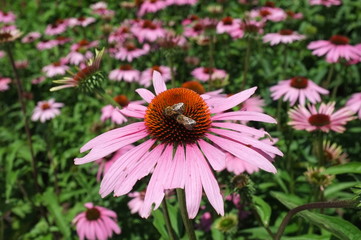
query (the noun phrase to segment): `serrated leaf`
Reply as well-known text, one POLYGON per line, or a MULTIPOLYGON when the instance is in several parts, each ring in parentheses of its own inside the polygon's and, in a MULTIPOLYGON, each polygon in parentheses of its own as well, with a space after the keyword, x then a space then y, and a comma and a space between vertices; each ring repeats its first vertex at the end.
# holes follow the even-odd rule
POLYGON ((356 173, 361 174, 361 162, 352 162, 348 163, 331 167, 327 168, 324 172, 326 174, 334 174, 332 175, 351 173, 356 173))
MULTIPOLYGON (((301 211, 296 215, 303 217, 307 221, 313 224, 330 232, 337 237, 343 240, 357 240, 361 239, 361 231, 355 226, 351 223, 343 219, 338 217, 328 216, 323 214, 315 213, 308 211, 301 211)), ((271 195, 274 197, 287 207, 287 208, 292 209, 300 205, 291 199, 295 199, 294 195, 292 198, 288 195, 278 192, 271 192, 271 195)), ((303 202, 300 199, 296 202, 303 202)))
POLYGON ((50 188, 49 187, 43 195, 43 203, 47 208, 47 209, 50 213, 54 219, 56 224, 66 240, 70 238, 70 223, 68 222, 67 221, 62 213, 63 209, 62 208, 59 204, 57 200, 56 196, 54 192, 54 189, 50 188))
POLYGON ((262 198, 255 196, 253 196, 253 200, 255 205, 256 210, 258 213, 262 221, 265 226, 269 226, 270 216, 271 218, 271 212, 272 212, 271 208, 268 203, 265 202, 262 198))

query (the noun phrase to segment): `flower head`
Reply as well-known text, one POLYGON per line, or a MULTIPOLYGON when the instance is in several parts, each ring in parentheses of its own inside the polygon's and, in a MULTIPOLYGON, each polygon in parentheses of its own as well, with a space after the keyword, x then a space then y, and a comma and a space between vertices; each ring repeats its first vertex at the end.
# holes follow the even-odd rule
POLYGON ((64 104, 62 103, 55 102, 55 100, 53 99, 51 99, 47 101, 39 101, 33 112, 32 118, 32 121, 36 121, 40 120, 42 123, 48 120, 52 119, 58 115, 60 115, 60 108, 64 106, 64 104))
POLYGON ((225 70, 220 69, 203 67, 199 67, 199 68, 194 69, 191 73, 193 77, 200 81, 205 82, 209 80, 222 79, 226 78, 227 74, 225 70))
POLYGON ((146 107, 138 104, 129 104, 126 109, 128 116, 145 119, 141 122, 133 123, 125 127, 112 130, 97 137, 90 141, 81 148, 81 152, 92 150, 82 158, 75 158, 75 164, 82 164, 94 161, 107 155, 126 145, 145 139, 145 141, 120 157, 112 166, 103 179, 100 189, 100 193, 103 197, 114 191, 115 196, 119 196, 129 193, 138 180, 152 173, 150 180, 148 184, 141 213, 141 217, 149 217, 153 204, 158 208, 165 195, 166 189, 185 188, 187 208, 190 219, 194 218, 199 209, 203 188, 211 204, 220 215, 224 213, 222 196, 217 182, 211 170, 221 171, 225 165, 225 155, 223 151, 228 152, 249 162, 264 170, 271 172, 277 171, 270 161, 257 151, 248 146, 253 146, 260 149, 265 149, 274 154, 283 155, 276 147, 270 146, 243 134, 243 130, 258 134, 258 130, 236 123, 223 122, 230 120, 251 120, 275 123, 274 119, 267 115, 260 113, 247 111, 223 112, 236 106, 248 98, 255 92, 256 88, 249 89, 229 97, 210 104, 194 91, 184 88, 167 89, 160 73, 154 70, 153 77, 153 84, 156 95, 146 89, 136 89, 140 96, 150 105, 146 107))
POLYGON ((30 43, 41 37, 41 34, 38 32, 31 32, 29 33, 25 36, 23 37, 21 41, 24 43, 30 43))
POLYGON ((138 17, 142 17, 144 15, 148 13, 153 13, 165 8, 168 6, 167 2, 164 0, 143 0, 137 13, 138 17))
POLYGON ((109 79, 115 81, 119 81, 123 80, 127 82, 138 82, 140 78, 140 71, 132 68, 133 67, 129 64, 124 64, 126 65, 122 65, 117 69, 112 70, 109 74, 109 79))
POLYGON ((347 100, 346 106, 350 109, 356 113, 358 112, 358 116, 360 120, 361 118, 361 93, 354 93, 348 101, 347 100))
POLYGON ((43 67, 42 70, 46 75, 48 77, 52 77, 58 75, 64 75, 69 68, 70 67, 66 65, 67 63, 67 59, 64 58, 59 61, 53 63, 49 65, 43 67))
POLYGON ((357 60, 361 59, 361 49, 358 48, 349 44, 350 40, 349 38, 341 35, 334 35, 328 40, 320 40, 311 42, 308 46, 308 49, 312 50, 312 54, 317 56, 321 56, 326 55, 326 61, 330 63, 334 63, 339 61, 340 59, 344 59, 348 61, 357 60))
POLYGON ((301 40, 305 38, 305 36, 298 33, 294 31, 287 29, 283 29, 285 30, 281 30, 277 33, 272 33, 266 34, 263 38, 263 42, 265 43, 269 42, 271 46, 276 45, 280 43, 284 43, 287 44, 291 43, 295 41, 301 40))
POLYGON ((346 107, 342 108, 335 112, 335 101, 327 104, 321 103, 320 107, 317 109, 315 105, 308 105, 308 109, 307 107, 301 105, 289 111, 289 115, 291 120, 288 125, 292 125, 295 129, 299 130, 314 131, 319 130, 325 132, 329 132, 330 130, 341 133, 345 131, 344 125, 349 121, 354 119, 352 111, 346 107))
POLYGON ((328 162, 336 164, 343 164, 347 162, 348 162, 348 156, 345 152, 344 154, 342 147, 336 144, 337 143, 332 143, 332 145, 330 141, 324 141, 323 143, 324 157, 328 162))
POLYGON ((10 30, 11 29, 6 29, 0 28, 0 44, 3 43, 12 42, 19 38, 22 34, 18 29, 14 29, 10 30))
POLYGON ((54 87, 49 90, 51 91, 56 91, 64 88, 75 87, 79 88, 81 90, 86 91, 90 91, 100 87, 100 82, 103 78, 103 76, 99 69, 101 60, 104 52, 104 48, 100 51, 96 51, 94 59, 89 59, 87 66, 84 67, 70 77, 65 77, 64 79, 58 80, 52 82, 61 84, 60 86, 54 87))
POLYGON ((9 84, 11 83, 11 79, 9 78, 0 77, 0 92, 5 91, 9 89, 9 84))
POLYGON ((0 23, 10 23, 15 21, 16 17, 16 15, 12 12, 4 12, 0 11, 0 23))
POLYGON ((273 100, 278 100, 283 96, 283 101, 289 101, 292 107, 298 100, 301 105, 305 105, 307 98, 310 102, 314 104, 321 101, 320 94, 326 95, 330 92, 325 89, 320 87, 308 78, 300 76, 297 76, 290 79, 281 81, 276 85, 270 88, 273 100))
POLYGON ((152 67, 147 69, 142 72, 141 75, 139 83, 144 86, 148 88, 151 84, 153 73, 155 71, 159 72, 162 76, 163 80, 166 82, 170 80, 171 78, 171 71, 170 67, 164 66, 154 66, 152 67))
POLYGON ((310 5, 323 5, 327 7, 329 7, 335 5, 341 5, 341 0, 309 0, 310 5))
POLYGON ((99 206, 94 206, 93 203, 86 203, 84 206, 86 207, 86 211, 79 214, 72 220, 73 224, 77 226, 76 227, 77 233, 80 239, 84 239, 86 238, 90 240, 93 239, 107 239, 113 237, 113 232, 120 235, 121 230, 117 223, 117 214, 113 211, 109 209, 99 206))

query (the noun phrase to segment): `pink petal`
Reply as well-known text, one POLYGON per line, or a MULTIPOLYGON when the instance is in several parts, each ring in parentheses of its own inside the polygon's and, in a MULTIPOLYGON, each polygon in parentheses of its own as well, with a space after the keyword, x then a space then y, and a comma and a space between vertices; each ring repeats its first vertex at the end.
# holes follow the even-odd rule
POLYGON ((206 157, 208 161, 211 165, 214 170, 219 171, 223 170, 225 167, 225 157, 226 157, 224 153, 215 147, 205 141, 201 139, 201 140, 198 141, 199 146, 203 153, 206 157))
POLYGON ((174 158, 169 161, 171 161, 171 165, 169 168, 166 180, 164 184, 164 188, 167 189, 184 188, 186 172, 185 165, 185 157, 184 150, 183 146, 178 146, 174 155, 174 158))
POLYGON ((153 84, 155 91, 156 95, 160 94, 162 92, 167 90, 166 85, 161 74, 157 71, 153 71, 153 84))
POLYGON ((142 88, 138 89, 136 91, 146 102, 150 103, 155 96, 153 93, 146 89, 142 88))
POLYGON ((218 114, 212 117, 212 121, 221 120, 231 120, 250 121, 257 121, 271 123, 277 123, 277 121, 273 118, 268 115, 262 113, 249 111, 238 111, 234 112, 230 112, 218 114))
POLYGON ((252 135, 258 137, 262 137, 266 135, 267 134, 268 136, 268 133, 262 130, 254 129, 256 128, 249 127, 245 125, 235 123, 221 122, 213 122, 212 125, 217 127, 230 129, 241 132, 243 133, 252 135))

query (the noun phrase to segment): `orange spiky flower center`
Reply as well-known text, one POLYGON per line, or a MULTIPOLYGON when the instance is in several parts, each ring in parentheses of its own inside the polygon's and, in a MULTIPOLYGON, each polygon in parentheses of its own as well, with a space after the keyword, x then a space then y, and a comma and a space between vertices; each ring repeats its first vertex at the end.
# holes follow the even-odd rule
POLYGON ((214 73, 214 68, 209 68, 205 67, 204 66, 203 71, 205 74, 210 74, 214 73))
POLYGON ((122 65, 118 68, 121 70, 128 71, 128 70, 132 70, 133 69, 131 65, 129 64, 124 64, 126 65, 122 65))
POLYGON ((293 31, 289 29, 283 29, 279 31, 280 36, 281 35, 286 35, 284 36, 291 35, 293 34, 293 31))
POLYGON ((86 219, 90 221, 94 221, 99 219, 101 214, 100 215, 100 211, 97 208, 93 207, 94 208, 87 209, 86 213, 85 216, 86 214, 86 219))
POLYGON ((41 105, 41 109, 44 110, 50 109, 50 105, 48 103, 44 103, 41 105))
POLYGON ((147 109, 145 117, 145 124, 151 137, 164 143, 177 144, 181 144, 194 143, 204 136, 204 135, 210 127, 211 121, 211 116, 207 105, 200 95, 193 91, 185 88, 175 88, 163 92, 159 94, 152 100, 147 109), (184 108, 182 111, 183 116, 190 118, 196 122, 196 125, 191 130, 187 129, 184 125, 178 122, 174 116, 169 116, 165 114, 165 109, 179 103, 184 103, 184 108))
POLYGON ((261 9, 259 13, 262 17, 266 17, 272 14, 271 13, 270 11, 266 9, 262 9, 262 11, 261 9))
POLYGON ((205 92, 205 90, 202 84, 196 81, 188 81, 184 83, 181 86, 181 87, 189 89, 194 91, 199 94, 204 94, 205 92))
POLYGON ((319 127, 325 126, 329 124, 330 124, 330 119, 329 115, 318 113, 320 114, 315 114, 310 116, 308 120, 309 123, 314 126, 319 127))
POLYGON ((293 77, 291 80, 290 85, 291 87, 299 89, 303 89, 307 88, 308 84, 308 79, 306 77, 296 76, 298 77, 293 77))
POLYGON ((233 21, 233 18, 231 17, 226 17, 222 19, 223 24, 226 25, 232 25, 233 21))
POLYGON ((339 35, 335 35, 331 37, 329 41, 334 44, 337 45, 345 45, 349 44, 350 39, 344 36, 339 35))

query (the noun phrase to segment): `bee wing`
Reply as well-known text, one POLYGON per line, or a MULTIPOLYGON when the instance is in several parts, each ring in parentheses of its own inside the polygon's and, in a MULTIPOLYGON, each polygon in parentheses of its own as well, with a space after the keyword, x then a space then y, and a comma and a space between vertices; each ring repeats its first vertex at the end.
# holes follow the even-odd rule
POLYGON ((172 109, 178 113, 178 114, 182 114, 184 110, 185 104, 182 102, 175 104, 172 106, 172 109))

